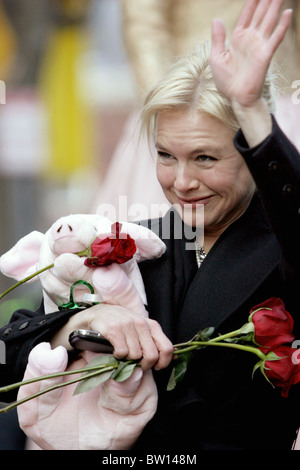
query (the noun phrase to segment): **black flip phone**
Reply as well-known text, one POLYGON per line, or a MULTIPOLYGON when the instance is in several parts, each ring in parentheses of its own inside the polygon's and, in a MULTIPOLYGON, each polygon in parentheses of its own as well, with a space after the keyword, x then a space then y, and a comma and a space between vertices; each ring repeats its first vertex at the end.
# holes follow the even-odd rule
POLYGON ((85 350, 102 353, 112 353, 114 348, 111 343, 98 332, 90 330, 79 329, 72 332, 69 336, 69 344, 76 349, 81 350, 85 350))

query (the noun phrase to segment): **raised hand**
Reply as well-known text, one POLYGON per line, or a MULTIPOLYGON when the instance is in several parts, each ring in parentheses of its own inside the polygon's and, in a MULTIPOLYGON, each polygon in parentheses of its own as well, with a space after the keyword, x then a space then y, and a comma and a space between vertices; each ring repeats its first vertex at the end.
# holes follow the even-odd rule
POLYGON ((229 42, 227 48, 225 43, 226 33, 223 22, 216 18, 212 24, 212 44, 210 60, 213 76, 218 89, 227 97, 232 104, 236 103, 244 107, 251 107, 260 99, 267 71, 274 53, 283 39, 289 27, 291 20, 292 10, 285 10, 280 16, 280 10, 284 0, 247 0, 229 42))

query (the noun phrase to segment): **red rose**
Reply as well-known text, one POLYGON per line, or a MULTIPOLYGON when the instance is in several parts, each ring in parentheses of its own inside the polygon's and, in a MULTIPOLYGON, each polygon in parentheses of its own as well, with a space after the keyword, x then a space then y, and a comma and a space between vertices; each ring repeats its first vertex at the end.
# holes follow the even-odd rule
POLYGON ((135 242, 128 234, 120 233, 121 226, 118 222, 112 226, 112 232, 110 235, 97 237, 92 243, 90 247, 90 252, 84 264, 89 267, 94 267, 106 265, 116 262, 120 264, 124 263, 131 259, 136 251, 136 247, 135 242))
POLYGON ((113 250, 116 257, 115 261, 121 264, 131 259, 136 251, 136 246, 134 240, 128 235, 126 235, 126 238, 118 238, 113 240, 113 250))
POLYGON ((279 387, 281 390, 281 394, 283 397, 287 397, 291 386, 297 384, 300 380, 300 364, 292 360, 293 355, 297 349, 286 346, 279 346, 266 356, 267 358, 264 364, 264 372, 267 377, 273 385, 279 387), (280 358, 282 359, 276 359, 274 353, 280 358), (274 356, 275 360, 272 360, 274 356))
POLYGON ((266 353, 278 346, 292 342, 295 338, 292 332, 294 324, 292 316, 285 310, 285 306, 281 299, 277 298, 271 298, 266 301, 252 308, 250 312, 250 317, 255 329, 255 340, 258 345, 263 347, 261 350, 266 353))

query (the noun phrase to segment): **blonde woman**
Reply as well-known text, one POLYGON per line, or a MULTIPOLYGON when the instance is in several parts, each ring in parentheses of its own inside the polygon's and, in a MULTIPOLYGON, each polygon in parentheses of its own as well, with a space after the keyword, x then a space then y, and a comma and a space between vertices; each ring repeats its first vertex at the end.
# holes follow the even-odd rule
POLYGON ((172 364, 173 350, 172 345, 192 338, 198 330, 213 326, 216 334, 235 330, 247 321, 252 307, 272 297, 280 297, 295 320, 295 335, 299 330, 298 311, 300 208, 300 155, 280 129, 271 113, 273 109, 273 93, 268 71, 272 57, 287 31, 291 20, 291 9, 279 14, 283 0, 247 0, 226 48, 225 44, 226 32, 221 20, 213 20, 211 49, 205 44, 194 55, 175 64, 168 75, 149 93, 142 111, 142 125, 157 150, 157 177, 165 195, 173 208, 164 218, 150 222, 151 228, 161 234, 167 247, 166 253, 158 260, 147 261, 140 264, 148 300, 149 319, 142 319, 129 310, 103 304, 72 315, 67 323, 52 338, 53 345, 62 344, 66 346, 69 333, 74 329, 87 327, 101 332, 113 345, 115 357, 140 359, 143 370, 153 368, 159 395, 158 411, 142 433, 134 449, 149 452, 194 452, 202 450, 291 449, 299 422, 292 397, 300 394, 296 386, 289 398, 284 398, 259 374, 251 377, 256 358, 238 351, 209 348, 198 351, 193 357, 183 381, 171 392, 166 390, 172 364), (195 241, 190 230, 195 229, 195 241), (204 207, 204 221, 200 218, 204 207))

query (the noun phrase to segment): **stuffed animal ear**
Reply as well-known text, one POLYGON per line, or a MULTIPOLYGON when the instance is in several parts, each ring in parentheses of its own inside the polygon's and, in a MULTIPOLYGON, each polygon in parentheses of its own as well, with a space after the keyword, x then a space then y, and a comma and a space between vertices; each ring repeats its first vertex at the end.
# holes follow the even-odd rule
POLYGON ((0 257, 0 271, 5 275, 13 278, 19 281, 32 274, 37 270, 36 265, 39 259, 41 247, 45 235, 37 231, 33 231, 18 241, 14 247, 0 257))
POLYGON ((135 257, 138 263, 139 262, 146 259, 157 258, 161 256, 165 251, 166 247, 162 240, 151 230, 143 226, 133 223, 128 222, 124 222, 122 225, 121 233, 128 233, 135 241, 136 246, 137 250, 135 257))

